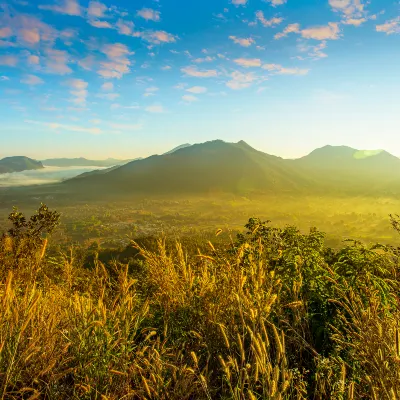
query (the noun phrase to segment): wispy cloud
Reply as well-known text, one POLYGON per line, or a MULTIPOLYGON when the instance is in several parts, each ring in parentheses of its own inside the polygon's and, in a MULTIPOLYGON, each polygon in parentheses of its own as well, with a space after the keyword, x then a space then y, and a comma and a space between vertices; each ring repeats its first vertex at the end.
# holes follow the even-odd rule
POLYGON ((15 67, 18 63, 18 57, 13 55, 1 55, 0 58, 0 65, 12 67, 15 67))
POLYGON ((44 82, 40 77, 33 75, 26 75, 22 80, 21 78, 21 83, 23 83, 32 86, 33 86, 45 83, 44 82))
POLYGON ((65 131, 82 133, 86 133, 96 135, 106 133, 105 131, 97 127, 87 127, 74 125, 62 124, 55 122, 44 122, 32 120, 26 120, 25 122, 36 125, 39 125, 46 126, 48 129, 56 131, 65 131))
POLYGON ((283 19, 284 18, 278 17, 274 17, 268 20, 265 17, 263 11, 260 10, 256 12, 256 17, 259 22, 265 27, 273 27, 282 23, 283 19))
POLYGON ((154 86, 153 87, 149 87, 145 89, 145 94, 144 92, 143 96, 146 97, 154 96, 154 95, 158 90, 159 92, 159 88, 154 86))
POLYGON ((114 89, 114 84, 111 82, 106 82, 102 84, 101 89, 104 91, 113 91, 114 89))
POLYGON ((280 39, 287 36, 288 34, 293 33, 300 34, 304 38, 308 39, 321 40, 335 40, 339 39, 340 35, 340 28, 338 23, 328 23, 328 25, 310 27, 305 29, 300 30, 300 24, 296 23, 287 26, 282 32, 275 35, 275 39, 280 39))
POLYGON ((137 13, 138 16, 146 20, 150 20, 155 22, 159 22, 161 18, 160 16, 160 12, 149 8, 144 8, 140 10, 137 13))
POLYGON ((237 71, 235 71, 230 74, 231 81, 230 79, 226 84, 226 86, 234 90, 238 90, 247 88, 249 87, 258 80, 258 78, 253 72, 249 73, 244 73, 237 71))
POLYGON ((113 28, 113 27, 109 22, 105 21, 103 21, 95 19, 90 19, 92 20, 88 20, 88 23, 92 26, 98 28, 114 29, 113 28))
POLYGON ((193 66, 189 66, 181 69, 181 70, 185 75, 193 77, 203 78, 207 78, 216 77, 219 73, 215 70, 198 70, 197 67, 193 66))
POLYGON ((104 4, 100 2, 96 1, 91 1, 89 4, 87 11, 88 16, 94 18, 102 18, 106 17, 106 13, 108 9, 108 7, 104 4))
MULTIPOLYGON (((328 57, 328 56, 324 51, 327 47, 327 41, 322 41, 322 42, 315 46, 310 45, 306 42, 307 43, 299 43, 298 47, 299 51, 303 53, 307 53, 308 57, 314 60, 318 60, 319 59, 328 57)), ((300 56, 296 58, 298 58, 303 60, 306 58, 302 56, 300 56)))
POLYGON ((116 24, 116 28, 120 34, 130 36, 133 34, 134 25, 133 22, 124 20, 123 19, 119 19, 116 24))
POLYGON ((264 0, 266 1, 272 5, 274 7, 285 4, 288 1, 286 0, 264 0))
POLYGON ((104 99, 111 101, 115 101, 120 95, 116 93, 100 93, 96 95, 98 96, 96 97, 104 99))
POLYGON ((59 0, 53 5, 39 5, 39 9, 45 10, 49 10, 53 12, 63 14, 77 16, 81 16, 82 14, 82 10, 77 0, 59 0))
POLYGON ((266 64, 262 66, 262 68, 276 74, 285 75, 304 75, 308 74, 309 70, 310 69, 294 68, 286 68, 281 65, 277 64, 266 64))
POLYGON ((205 57, 199 58, 193 60, 193 62, 198 63, 200 63, 211 62, 215 60, 215 58, 210 56, 205 57))
POLYGON ((334 40, 339 39, 340 33, 339 23, 329 23, 325 26, 319 26, 307 28, 302 30, 301 33, 302 37, 311 39, 320 40, 334 40))
POLYGON ((101 52, 105 54, 109 61, 101 62, 98 72, 99 75, 105 78, 121 78, 125 74, 130 73, 130 68, 131 62, 127 57, 135 53, 130 52, 127 46, 118 42, 113 44, 107 44, 101 47, 101 52))
POLYGON ((396 34, 400 34, 400 16, 396 18, 391 20, 386 21, 384 24, 376 25, 376 31, 386 33, 387 35, 396 34))
POLYGON ((229 40, 230 38, 234 43, 244 47, 249 47, 256 42, 255 41, 255 40, 251 38, 239 38, 235 36, 229 36, 229 40))
POLYGON ((205 93, 207 92, 207 88, 200 86, 196 86, 186 89, 186 91, 195 94, 200 94, 205 93))
POLYGON ((236 6, 245 6, 247 4, 248 0, 231 0, 231 3, 236 6))
POLYGON ((66 85, 70 87, 71 88, 70 92, 73 97, 70 101, 76 105, 77 106, 85 106, 86 104, 86 100, 88 93, 87 88, 89 83, 81 79, 71 79, 66 82, 66 85))
POLYGON ((194 102, 199 100, 196 96, 190 95, 183 95, 182 97, 182 101, 183 99, 184 101, 189 103, 194 102))
POLYGON ((359 26, 368 20, 367 13, 365 9, 365 5, 363 4, 363 0, 329 0, 329 3, 333 10, 333 11, 341 13, 343 17, 342 23, 348 25, 359 26))
POLYGON ((169 33, 165 31, 156 31, 146 30, 148 31, 138 32, 134 32, 133 35, 137 37, 141 37, 144 40, 148 42, 153 44, 172 43, 176 42, 177 38, 177 36, 169 33))
POLYGON ((296 23, 295 24, 291 24, 286 27, 283 31, 284 32, 279 33, 274 36, 276 40, 287 36, 288 34, 293 33, 299 33, 300 31, 300 24, 296 23))
POLYGON ((134 131, 143 129, 144 125, 142 123, 132 124, 125 124, 115 123, 111 123, 109 124, 111 128, 123 131, 134 131))
POLYGON ((67 65, 70 61, 69 55, 66 51, 51 49, 46 49, 46 56, 44 57, 46 65, 46 70, 48 73, 60 75, 64 75, 72 73, 72 69, 67 65))
POLYGON ((235 59, 234 62, 239 65, 247 68, 250 67, 260 67, 262 64, 260 59, 252 58, 253 59, 240 58, 239 59, 235 59))
POLYGON ((146 111, 150 113, 164 113, 165 111, 164 107, 161 105, 154 104, 156 105, 152 105, 145 108, 145 112, 146 111))

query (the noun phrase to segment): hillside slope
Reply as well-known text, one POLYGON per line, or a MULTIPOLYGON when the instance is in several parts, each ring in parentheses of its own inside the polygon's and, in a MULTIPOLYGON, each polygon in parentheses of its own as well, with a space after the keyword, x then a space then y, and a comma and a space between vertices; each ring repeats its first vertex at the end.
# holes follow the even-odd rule
POLYGON ((44 168, 42 163, 40 162, 24 156, 15 156, 11 157, 7 157, 0 160, 0 173, 4 173, 21 172, 27 170, 35 170, 44 168))
POLYGON ((297 172, 281 158, 269 155, 254 149, 242 141, 237 143, 227 143, 220 140, 216 140, 179 149, 170 154, 152 156, 142 160, 134 161, 111 171, 105 174, 88 176, 66 182, 71 188, 82 189, 90 188, 91 191, 112 190, 116 192, 157 193, 175 193, 179 192, 196 193, 231 192, 236 193, 277 191, 291 192, 308 186, 312 183, 305 177, 297 172))
POLYGON ((318 186, 330 191, 340 191, 348 193, 368 194, 376 193, 385 194, 400 191, 400 159, 387 152, 382 150, 372 151, 364 151, 345 146, 326 146, 315 150, 306 156, 295 160, 287 160, 289 164, 296 167, 296 170, 307 175, 316 182, 318 182, 318 186))

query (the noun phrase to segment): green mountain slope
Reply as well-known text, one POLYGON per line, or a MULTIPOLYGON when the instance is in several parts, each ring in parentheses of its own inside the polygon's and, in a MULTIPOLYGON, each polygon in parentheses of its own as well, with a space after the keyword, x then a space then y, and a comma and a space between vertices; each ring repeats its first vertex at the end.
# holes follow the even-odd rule
POLYGON ((15 156, 11 157, 7 157, 0 160, 0 173, 21 172, 27 170, 33 170, 40 169, 44 168, 41 162, 32 159, 24 156, 15 156))
POLYGON ((344 146, 325 146, 312 152, 308 155, 299 159, 293 160, 287 160, 289 164, 295 166, 298 171, 308 175, 312 179, 318 183, 318 187, 331 191, 351 192, 360 194, 379 193, 386 193, 391 191, 400 189, 400 159, 387 152, 382 150, 372 151, 364 151, 344 146))
POLYGON ((67 181, 66 184, 73 188, 95 192, 104 190, 117 192, 152 193, 203 193, 226 192, 242 193, 253 192, 282 191, 287 192, 296 191, 308 187, 312 184, 305 175, 297 173, 295 169, 281 158, 269 155, 254 149, 242 141, 237 143, 227 143, 220 140, 216 140, 179 149, 169 154, 151 156, 143 160, 134 161, 104 174, 98 174, 67 181))

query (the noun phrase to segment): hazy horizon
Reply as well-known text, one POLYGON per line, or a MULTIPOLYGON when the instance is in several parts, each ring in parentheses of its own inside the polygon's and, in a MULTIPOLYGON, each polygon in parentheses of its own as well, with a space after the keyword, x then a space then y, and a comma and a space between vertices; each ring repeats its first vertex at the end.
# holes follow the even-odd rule
POLYGON ((90 166, 86 167, 50 167, 48 166, 43 169, 35 170, 27 170, 20 172, 4 173, 0 175, 0 188, 48 184, 60 182, 65 179, 70 179, 86 172, 97 170, 106 169, 103 167, 90 166))
MULTIPOLYGON (((48 159, 78 159, 83 158, 88 160, 99 161, 106 161, 107 159, 124 160, 122 157, 112 157, 98 158, 78 155, 76 154, 71 154, 70 156, 58 157, 37 157, 39 158, 31 157, 26 154, 13 154, 3 155, 0 151, 0 159, 8 157, 19 156, 25 156, 42 162, 48 159)), ((265 152, 268 154, 283 158, 284 159, 296 159, 301 158, 308 155, 315 150, 328 146, 339 147, 353 147, 345 145, 336 145, 326 144, 326 145, 316 148, 311 149, 307 152, 296 157, 286 157, 280 154, 276 154, 265 152)), ((369 153, 373 155, 383 151, 388 151, 390 154, 397 155, 386 149, 368 149, 358 148, 354 147, 354 149, 362 152, 369 153)), ((159 153, 151 153, 144 155, 140 155, 136 158, 146 158, 155 155, 161 155, 174 149, 181 145, 177 145, 172 148, 167 148, 159 153)), ((246 141, 244 141, 256 150, 262 151, 256 146, 252 146, 246 141)), ((47 168, 52 168, 52 166, 49 166, 44 163, 43 162, 43 166, 47 168)), ((205 142, 203 142, 189 144, 191 145, 200 144, 205 142)), ((134 157, 129 157, 125 159, 130 159, 134 160, 134 157)), ((214 139, 212 141, 223 140, 221 139, 214 139)), ((224 141, 227 143, 236 143, 234 142, 224 141)), ((82 168, 91 168, 93 167, 87 166, 82 168)), ((94 166, 93 169, 99 168, 94 166)), ((396 156, 398 157, 400 158, 400 154, 396 156)), ((77 168, 76 166, 71 168, 77 168)))
POLYGON ((182 143, 198 143, 218 138, 230 142, 244 140, 259 150, 287 158, 299 157, 327 144, 349 146, 362 149, 385 149, 400 157, 400 147, 397 136, 400 127, 399 54, 393 51, 400 43, 400 12, 398 4, 390 0, 373 1, 353 0, 209 0, 202 2, 183 2, 142 0, 134 4, 126 0, 95 1, 81 0, 44 0, 29 2, 7 0, 1 6, 0 25, 0 93, 3 142, 0 157, 21 154, 37 159, 80 156, 93 159, 117 158, 124 159, 162 153, 182 143))

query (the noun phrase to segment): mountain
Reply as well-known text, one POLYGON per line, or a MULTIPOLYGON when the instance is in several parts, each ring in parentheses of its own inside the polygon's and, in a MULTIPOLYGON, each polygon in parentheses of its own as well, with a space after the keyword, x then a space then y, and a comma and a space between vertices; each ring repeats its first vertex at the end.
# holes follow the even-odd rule
POLYGON ((360 150, 345 146, 331 146, 329 145, 315 150, 308 155, 293 161, 298 165, 315 168, 322 170, 332 169, 337 170, 344 169, 353 171, 363 169, 370 169, 372 173, 381 171, 386 172, 391 168, 398 168, 400 165, 400 159, 383 150, 368 151, 360 150))
POLYGON ((191 146, 192 145, 187 143, 176 147, 169 151, 163 154, 166 155, 171 154, 178 150, 191 146))
POLYGON ((27 170, 35 170, 44 168, 41 162, 32 159, 24 156, 15 156, 11 157, 7 157, 0 160, 0 173, 4 173, 19 172, 27 170))
POLYGON ((326 190, 351 192, 361 194, 365 194, 377 192, 389 192, 393 189, 400 190, 400 159, 384 150, 367 151, 363 150, 359 150, 345 146, 332 146, 328 145, 313 151, 307 156, 294 160, 286 160, 291 164, 295 166, 297 170, 306 174, 312 179, 317 182, 320 187, 326 190))
POLYGON ((87 191, 94 193, 100 192, 117 193, 203 193, 232 192, 236 193, 281 191, 288 192, 299 190, 310 186, 311 182, 283 159, 256 150, 244 142, 228 143, 219 140, 183 147, 169 154, 155 155, 142 160, 134 161, 102 174, 95 174, 64 182, 72 189, 87 191))
POLYGON ((47 166, 66 167, 73 167, 77 166, 82 167, 90 166, 97 167, 111 167, 117 165, 123 165, 134 160, 121 160, 117 159, 109 158, 105 160, 90 160, 80 157, 82 158, 61 158, 47 159, 42 161, 43 165, 47 166))

